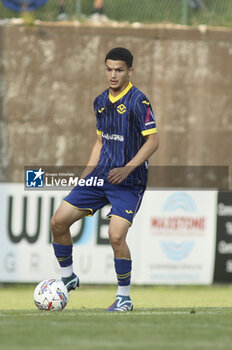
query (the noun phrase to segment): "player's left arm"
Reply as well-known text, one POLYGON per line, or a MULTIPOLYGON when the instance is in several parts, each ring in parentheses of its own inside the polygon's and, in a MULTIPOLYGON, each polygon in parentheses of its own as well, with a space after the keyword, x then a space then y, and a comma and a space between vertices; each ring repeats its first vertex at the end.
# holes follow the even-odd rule
POLYGON ((145 142, 134 157, 123 167, 113 169, 109 172, 108 181, 113 184, 119 184, 124 180, 126 179, 129 174, 139 166, 145 162, 151 155, 155 153, 159 146, 159 141, 157 133, 153 133, 146 136, 145 135, 146 140, 145 142))

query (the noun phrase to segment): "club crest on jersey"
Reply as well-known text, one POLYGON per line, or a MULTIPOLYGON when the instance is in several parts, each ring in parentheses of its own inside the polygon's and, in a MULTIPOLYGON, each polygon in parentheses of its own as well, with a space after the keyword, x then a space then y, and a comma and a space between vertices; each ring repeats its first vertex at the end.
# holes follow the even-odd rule
POLYGON ((117 112, 121 114, 125 113, 126 111, 126 106, 124 104, 120 104, 117 108, 117 112))

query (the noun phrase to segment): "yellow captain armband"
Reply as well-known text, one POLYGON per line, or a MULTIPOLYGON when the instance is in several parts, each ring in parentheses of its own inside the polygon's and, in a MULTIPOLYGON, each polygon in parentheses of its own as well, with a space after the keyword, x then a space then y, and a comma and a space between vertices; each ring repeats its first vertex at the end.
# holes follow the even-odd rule
POLYGON ((144 130, 141 132, 143 136, 146 136, 152 134, 157 133, 157 129, 156 128, 152 128, 150 129, 144 130))
POLYGON ((97 129, 96 131, 97 135, 101 135, 102 133, 103 132, 97 129))

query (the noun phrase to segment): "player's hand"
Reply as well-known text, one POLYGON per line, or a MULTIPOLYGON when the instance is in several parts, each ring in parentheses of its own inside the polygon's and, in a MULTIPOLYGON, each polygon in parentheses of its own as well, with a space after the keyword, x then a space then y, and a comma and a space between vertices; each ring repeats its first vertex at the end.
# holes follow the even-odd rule
POLYGON ((118 167, 120 168, 115 168, 111 170, 110 171, 108 177, 108 181, 112 184, 119 184, 124 180, 125 180, 130 173, 131 171, 129 167, 118 167))

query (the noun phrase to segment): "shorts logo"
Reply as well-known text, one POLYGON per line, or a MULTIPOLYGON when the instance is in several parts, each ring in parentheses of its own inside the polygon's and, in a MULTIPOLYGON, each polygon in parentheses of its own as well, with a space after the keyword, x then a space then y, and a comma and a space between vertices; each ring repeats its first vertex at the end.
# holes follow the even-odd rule
POLYGON ((133 214, 133 211, 131 210, 126 210, 124 211, 128 214, 133 214))
POLYGON ((43 176, 44 172, 41 168, 38 170, 26 170, 26 187, 36 188, 43 187, 43 176))
POLYGON ((119 105, 117 108, 117 112, 121 114, 122 114, 126 112, 126 106, 123 104, 119 105))

